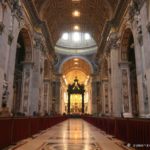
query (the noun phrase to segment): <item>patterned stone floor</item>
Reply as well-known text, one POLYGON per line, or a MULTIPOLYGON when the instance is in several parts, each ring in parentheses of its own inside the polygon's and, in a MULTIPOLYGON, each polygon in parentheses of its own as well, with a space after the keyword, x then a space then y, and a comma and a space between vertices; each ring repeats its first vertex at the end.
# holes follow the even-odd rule
POLYGON ((80 119, 70 119, 68 120, 63 122, 43 132, 36 136, 32 139, 27 139, 23 142, 19 144, 15 147, 8 149, 11 150, 124 150, 114 142, 104 135, 103 132, 86 122, 80 119))

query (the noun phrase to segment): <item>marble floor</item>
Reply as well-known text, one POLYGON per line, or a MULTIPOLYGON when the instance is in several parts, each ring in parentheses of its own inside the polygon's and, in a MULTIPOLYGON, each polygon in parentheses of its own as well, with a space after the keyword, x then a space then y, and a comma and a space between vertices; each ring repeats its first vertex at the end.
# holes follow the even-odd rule
POLYGON ((81 119, 69 119, 51 128, 46 130, 39 134, 34 136, 33 138, 30 138, 20 142, 15 146, 8 149, 10 150, 122 150, 125 148, 117 144, 116 140, 112 140, 100 130, 97 128, 86 122, 81 119))

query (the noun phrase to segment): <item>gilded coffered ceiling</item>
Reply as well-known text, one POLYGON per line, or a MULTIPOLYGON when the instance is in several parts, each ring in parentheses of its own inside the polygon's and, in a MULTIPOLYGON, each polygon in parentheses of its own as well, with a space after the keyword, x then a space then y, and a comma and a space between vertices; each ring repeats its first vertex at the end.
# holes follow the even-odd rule
POLYGON ((88 78, 88 76, 83 72, 79 70, 73 70, 69 72, 65 75, 66 80, 68 84, 72 84, 75 78, 77 78, 78 79, 80 84, 84 84, 88 78))
POLYGON ((71 71, 76 70, 81 71, 88 76, 89 75, 92 73, 90 66, 86 61, 78 58, 74 58, 76 59, 71 59, 65 62, 62 67, 62 72, 61 70, 62 74, 64 74, 65 75, 71 71))
POLYGON ((71 59, 65 62, 62 67, 62 71, 63 77, 67 82, 67 84, 72 84, 75 78, 77 78, 78 79, 80 83, 85 84, 92 72, 90 65, 84 60, 79 58, 75 58, 71 59))
POLYGON ((106 22, 107 21, 112 19, 115 13, 117 6, 119 0, 33 0, 34 5, 41 20, 42 20, 46 22, 49 28, 50 33, 52 37, 52 41, 55 45, 61 36, 63 32, 72 32, 73 28, 73 26, 77 24, 78 25, 80 26, 80 31, 82 32, 86 32, 90 33, 97 43, 99 43, 101 36, 102 31, 106 22), (78 17, 74 17, 73 18, 72 13, 76 10, 80 12, 80 16, 78 17))

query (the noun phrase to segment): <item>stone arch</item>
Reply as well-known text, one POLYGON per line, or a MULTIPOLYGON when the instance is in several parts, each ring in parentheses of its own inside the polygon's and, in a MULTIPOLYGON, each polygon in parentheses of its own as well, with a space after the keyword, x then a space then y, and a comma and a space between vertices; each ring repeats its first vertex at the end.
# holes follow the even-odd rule
POLYGON ((126 28, 128 29, 125 29, 122 35, 121 44, 121 54, 120 55, 121 61, 127 61, 128 59, 128 49, 129 39, 132 35, 133 38, 133 36, 132 32, 130 28, 126 28))
MULTIPOLYGON (((137 82, 136 65, 135 51, 134 44, 134 39, 132 31, 130 28, 126 28, 123 33, 122 35, 121 44, 121 53, 122 75, 123 85, 122 90, 125 91, 121 93, 124 93, 124 97, 129 97, 125 99, 131 100, 131 111, 132 115, 137 116, 138 114, 139 108, 138 103, 138 91, 137 82), (125 79, 125 83, 124 81, 125 79), (127 79, 127 83, 126 81, 127 79)), ((126 104, 127 100, 124 100, 124 105, 126 104)))
POLYGON ((19 33, 18 35, 16 51, 15 63, 14 74, 13 91, 14 89, 13 100, 13 112, 15 115, 19 112, 23 112, 22 111, 26 113, 28 112, 28 104, 29 94, 30 76, 30 70, 32 59, 32 44, 30 36, 28 31, 26 28, 22 28, 19 33))
POLYGON ((28 31, 28 29, 24 28, 22 28, 19 33, 18 38, 18 39, 21 38, 24 40, 25 54, 25 61, 27 61, 31 62, 33 58, 32 44, 30 35, 28 31))
POLYGON ((94 70, 92 64, 89 62, 90 61, 85 58, 81 56, 72 56, 70 57, 69 57, 63 60, 59 68, 59 72, 61 75, 62 71, 62 68, 65 62, 69 61, 69 60, 77 58, 82 60, 86 62, 89 66, 92 74, 93 72, 94 74, 94 70))

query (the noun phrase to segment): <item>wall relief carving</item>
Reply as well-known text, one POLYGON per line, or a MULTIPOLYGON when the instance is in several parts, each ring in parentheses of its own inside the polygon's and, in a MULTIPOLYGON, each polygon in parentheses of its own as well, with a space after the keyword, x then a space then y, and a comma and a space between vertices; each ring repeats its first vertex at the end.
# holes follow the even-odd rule
POLYGON ((23 90, 24 90, 23 94, 24 92, 23 97, 23 112, 27 113, 28 111, 28 105, 29 93, 30 79, 30 72, 28 69, 25 73, 24 81, 24 85, 23 90))
POLYGON ((122 72, 122 95, 124 108, 124 112, 127 113, 129 112, 129 91, 128 87, 129 89, 128 80, 128 73, 126 69, 123 69, 122 72))
POLYGON ((6 105, 7 106, 8 99, 9 93, 8 87, 8 83, 6 79, 5 78, 3 82, 3 86, 2 99, 2 105, 6 105))

